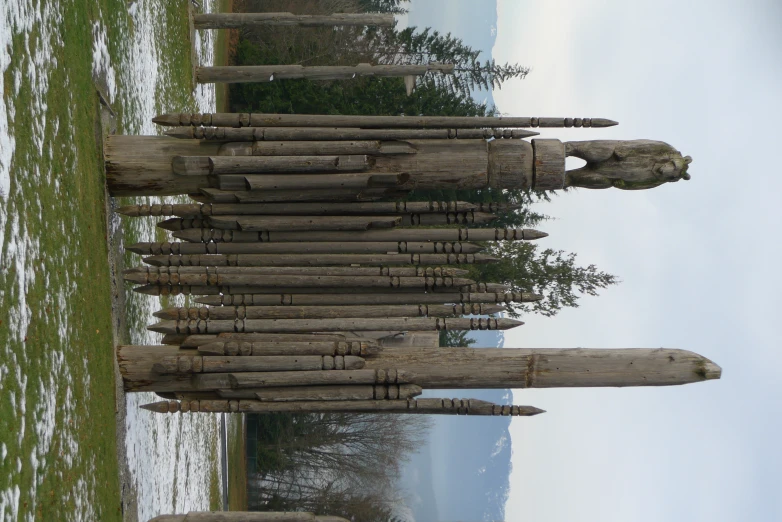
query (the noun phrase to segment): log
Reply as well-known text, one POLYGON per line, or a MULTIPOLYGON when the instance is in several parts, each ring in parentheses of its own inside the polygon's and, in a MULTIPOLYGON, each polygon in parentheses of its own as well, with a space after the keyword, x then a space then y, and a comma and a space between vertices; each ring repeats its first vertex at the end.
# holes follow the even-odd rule
MULTIPOLYGON (((302 287, 284 286, 226 285, 193 285, 171 284, 151 284, 134 287, 133 292, 156 296, 196 295, 263 294, 283 295, 288 294, 343 294, 347 293, 364 294, 373 294, 377 292, 379 287, 369 286, 340 287, 326 286, 314 286, 302 287)), ((508 286, 500 284, 485 284, 481 283, 459 287, 443 286, 428 286, 423 288, 403 286, 397 287, 385 287, 385 292, 396 293, 407 296, 407 302, 415 301, 417 295, 424 295, 423 292, 431 292, 436 294, 452 292, 458 290, 463 293, 506 293, 511 290, 508 286)))
POLYGON ((215 393, 216 397, 191 397, 199 399, 203 398, 230 399, 250 399, 268 402, 319 401, 385 400, 408 399, 419 395, 423 392, 419 386, 408 384, 316 386, 284 387, 277 387, 253 389, 219 390, 215 393))
POLYGON ((192 286, 197 285, 243 285, 272 287, 297 287, 302 288, 315 287, 348 288, 361 287, 384 288, 414 288, 424 290, 436 287, 451 288, 462 288, 474 284, 473 280, 449 276, 439 277, 363 276, 289 275, 270 275, 247 273, 223 273, 217 268, 209 269, 208 273, 177 273, 178 267, 158 268, 149 267, 150 272, 125 273, 123 277, 126 281, 139 284, 172 285, 192 286))
POLYGON ((501 405, 475 399, 433 399, 343 401, 313 402, 309 401, 291 402, 270 402, 255 400, 193 400, 183 409, 183 403, 164 401, 140 406, 150 411, 161 413, 173 413, 178 411, 239 412, 245 413, 314 412, 364 413, 433 414, 495 416, 533 416, 546 411, 530 406, 519 406, 501 405))
POLYGON ((398 372, 394 370, 360 370, 326 371, 322 370, 310 371, 268 372, 257 372, 198 374, 191 376, 198 390, 207 390, 228 388, 235 389, 275 387, 330 385, 375 384, 408 384, 414 381, 415 376, 409 372, 398 372))
POLYGON ((349 202, 372 201, 383 199, 396 199, 405 197, 410 192, 406 189, 370 188, 359 190, 349 189, 295 190, 262 192, 245 190, 237 191, 229 191, 216 188, 201 188, 199 192, 206 198, 200 202, 239 203, 299 202, 349 202))
POLYGON ((415 347, 386 350, 367 361, 367 368, 393 367, 412 371, 417 376, 415 383, 425 388, 527 388, 658 386, 683 384, 719 378, 721 373, 719 366, 699 355, 689 351, 672 349, 585 349, 449 348, 445 358, 441 349, 415 347))
POLYGON ((518 139, 540 135, 538 132, 521 129, 491 129, 487 128, 467 129, 393 129, 329 128, 307 127, 300 128, 292 127, 245 127, 241 128, 221 127, 176 127, 164 133, 168 136, 180 139, 193 139, 228 142, 282 141, 319 141, 374 140, 391 141, 415 139, 518 139))
POLYGON ((279 80, 301 79, 318 80, 341 80, 367 76, 384 77, 420 76, 430 72, 437 72, 450 75, 454 69, 454 64, 443 64, 432 63, 423 65, 377 65, 361 64, 354 66, 313 66, 289 65, 233 66, 196 67, 196 82, 201 83, 264 83, 279 80))
MULTIPOLYGON (((261 342, 268 343, 311 342, 346 342, 346 335, 338 333, 316 333, 294 334, 272 333, 263 334, 261 333, 243 334, 231 333, 225 333, 217 335, 184 335, 184 339, 175 344, 181 344, 183 348, 197 348, 202 345, 217 342, 261 342)), ((167 340, 171 334, 168 334, 163 337, 164 344, 169 344, 167 340)), ((370 342, 364 339, 350 339, 353 341, 370 342)))
MULTIPOLYGON (((410 129, 443 128, 469 129, 480 128, 527 128, 531 127, 560 128, 565 127, 568 118, 503 117, 421 116, 370 116, 332 115, 221 113, 190 114, 186 113, 160 114, 152 120, 155 124, 166 126, 191 126, 246 127, 321 127, 334 128, 341 127, 371 129, 386 129, 405 128, 410 129)), ((581 127, 607 127, 618 125, 615 121, 599 118, 578 118, 581 127)), ((572 127, 579 127, 574 120, 572 127)))
POLYGON ((260 319, 226 320, 194 320, 162 321, 148 327, 149 330, 165 334, 200 334, 230 332, 297 333, 316 332, 371 331, 435 331, 458 330, 504 330, 523 325, 523 322, 506 318, 413 318, 349 318, 327 319, 260 319))
POLYGON ((469 242, 365 242, 345 243, 341 242, 239 243, 189 243, 185 242, 137 243, 128 247, 131 252, 143 255, 228 254, 351 254, 374 253, 380 254, 399 253, 444 253, 467 254, 481 252, 485 247, 469 242))
POLYGON ((498 258, 481 254, 393 254, 230 254, 156 255, 144 258, 144 262, 153 266, 234 266, 257 267, 299 267, 353 265, 372 266, 418 265, 446 265, 483 264, 496 262, 498 258))
MULTIPOLYGON (((399 187, 407 183, 410 177, 408 174, 311 174, 249 175, 237 177, 243 178, 243 185, 235 188, 254 191, 293 190, 301 189, 307 190, 354 189, 359 190, 375 188, 390 188, 399 187)), ((223 186, 222 181, 228 176, 220 176, 220 189, 234 189, 230 186, 223 186)))
POLYGON ((127 269, 122 273, 129 274, 139 273, 150 274, 202 274, 207 275, 211 273, 236 274, 271 275, 310 275, 333 276, 395 276, 418 277, 430 277, 463 276, 468 274, 468 270, 445 267, 409 267, 405 266, 397 267, 386 267, 382 266, 372 267, 344 266, 302 267, 294 267, 260 266, 256 267, 232 266, 226 266, 215 264, 200 266, 152 267, 144 266, 127 269))
POLYGON ((541 300, 543 296, 531 293, 511 293, 448 293, 416 294, 412 296, 401 293, 343 294, 253 294, 215 295, 195 298, 196 303, 218 306, 237 306, 241 305, 252 306, 280 305, 289 306, 320 306, 381 305, 387 304, 394 305, 405 305, 410 303, 411 299, 417 303, 434 305, 446 303, 479 304, 484 303, 509 304, 519 302, 532 302, 541 300))
POLYGON ((239 372, 270 372, 320 370, 356 370, 365 367, 365 359, 355 356, 319 356, 315 355, 307 356, 294 355, 288 356, 221 356, 181 355, 179 356, 166 356, 153 365, 153 371, 162 374, 222 373, 239 372))
POLYGON ((397 317, 458 317, 462 315, 489 315, 505 311, 505 307, 501 305, 475 303, 471 305, 461 304, 448 305, 442 304, 366 305, 326 306, 220 306, 212 308, 203 307, 195 308, 168 308, 154 313, 155 317, 166 320, 205 319, 223 320, 244 319, 343 318, 359 317, 372 318, 397 317))
POLYGON ((223 156, 311 156, 334 155, 361 155, 374 156, 390 154, 414 154, 418 151, 406 141, 356 140, 300 141, 265 141, 245 141, 229 142, 225 143, 220 147, 219 154, 223 156))
POLYGON ((326 15, 298 15, 288 12, 270 12, 266 13, 193 13, 193 24, 195 29, 240 29, 257 27, 278 26, 317 27, 346 26, 382 26, 393 27, 395 23, 394 14, 378 13, 338 13, 326 15))
POLYGON ((214 216, 207 218, 210 226, 216 229, 239 230, 258 233, 276 231, 286 232, 291 231, 363 231, 371 229, 377 229, 392 228, 403 223, 401 216, 310 216, 232 216, 214 216))
POLYGON ((374 229, 357 233, 353 231, 349 232, 333 231, 328 232, 318 231, 301 231, 291 232, 287 231, 253 232, 229 230, 191 229, 174 234, 176 238, 191 242, 230 242, 234 243, 245 242, 365 242, 388 241, 411 241, 415 242, 430 241, 528 241, 548 237, 546 233, 531 229, 475 228, 413 228, 385 230, 374 229))
POLYGON ((258 356, 299 356, 304 355, 339 356, 351 355, 358 356, 375 355, 381 351, 382 347, 374 342, 366 341, 273 341, 233 341, 229 340, 219 341, 215 336, 215 341, 197 345, 198 353, 202 355, 258 356))
POLYGON ((369 158, 365 155, 331 155, 329 156, 237 156, 233 157, 225 156, 174 156, 171 164, 173 173, 182 176, 200 176, 231 174, 262 173, 289 173, 312 172, 324 173, 357 172, 366 171, 369 167, 369 158))
POLYGON ((191 204, 176 204, 130 205, 119 207, 116 212, 129 217, 150 216, 177 216, 185 218, 196 218, 206 216, 239 215, 361 215, 384 214, 466 212, 470 211, 495 212, 508 210, 509 205, 490 203, 472 203, 460 201, 396 202, 353 202, 341 203, 319 202, 309 203, 276 203, 254 204, 223 203, 191 204))

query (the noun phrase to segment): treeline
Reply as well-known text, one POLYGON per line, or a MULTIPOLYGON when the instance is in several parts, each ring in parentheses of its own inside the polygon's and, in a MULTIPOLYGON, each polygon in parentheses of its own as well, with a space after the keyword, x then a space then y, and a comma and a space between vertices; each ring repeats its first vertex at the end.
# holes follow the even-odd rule
POLYGON ((396 480, 400 473, 400 468, 414 449, 423 443, 428 425, 425 418, 417 416, 324 413, 320 414, 275 414, 253 415, 257 432, 246 434, 257 441, 257 472, 248 477, 248 506, 251 510, 274 511, 306 511, 344 517, 361 522, 401 522, 394 516, 394 508, 401 500, 396 480))

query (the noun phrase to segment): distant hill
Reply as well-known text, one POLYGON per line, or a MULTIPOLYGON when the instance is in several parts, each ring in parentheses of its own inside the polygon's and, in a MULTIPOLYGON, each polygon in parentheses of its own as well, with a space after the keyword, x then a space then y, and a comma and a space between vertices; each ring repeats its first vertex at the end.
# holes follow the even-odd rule
MULTIPOLYGON (((433 425, 428 443, 414 457, 403 473, 403 480, 413 488, 408 502, 417 522, 450 522, 459 520, 482 521, 503 520, 509 485, 511 448, 509 429, 510 417, 498 417, 494 418, 433 416, 433 425)), ((449 390, 424 392, 424 396, 463 398, 468 397, 503 403, 512 403, 511 390, 465 390, 456 392, 449 390)), ((470 332, 481 347, 503 347, 504 340, 502 332, 492 331, 470 332)))

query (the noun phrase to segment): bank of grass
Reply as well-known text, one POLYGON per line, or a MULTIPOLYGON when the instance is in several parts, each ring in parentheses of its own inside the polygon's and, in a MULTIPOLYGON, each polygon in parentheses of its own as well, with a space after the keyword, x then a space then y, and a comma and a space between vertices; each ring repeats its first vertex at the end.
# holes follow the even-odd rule
POLYGON ((228 436, 228 509, 232 511, 242 511, 247 510, 248 502, 247 479, 245 414, 233 414, 228 416, 227 426, 228 436))
MULTIPOLYGON (((238 38, 237 31, 233 30, 219 30, 215 39, 214 58, 214 65, 219 66, 232 65, 235 48, 238 38)), ((224 83, 219 83, 215 85, 216 102, 216 112, 229 112, 230 103, 229 88, 230 84, 224 83)), ((218 0, 218 11, 228 13, 233 12, 233 0, 218 0)))

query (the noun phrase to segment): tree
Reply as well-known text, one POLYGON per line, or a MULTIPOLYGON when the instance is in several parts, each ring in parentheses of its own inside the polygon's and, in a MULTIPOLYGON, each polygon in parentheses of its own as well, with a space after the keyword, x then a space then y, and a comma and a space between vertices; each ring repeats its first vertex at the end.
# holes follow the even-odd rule
POLYGON ((470 277, 480 282, 508 283, 513 291, 535 292, 544 296, 543 300, 531 303, 518 303, 508 310, 513 316, 525 313, 535 313, 547 316, 553 316, 565 307, 577 307, 579 298, 584 295, 597 296, 599 290, 618 283, 619 279, 614 275, 598 270, 595 265, 579 266, 576 262, 576 254, 552 249, 540 249, 537 244, 515 241, 488 244, 488 253, 499 258, 499 262, 482 265, 470 265, 470 277))
POLYGON ((444 330, 439 332, 439 347, 467 347, 476 343, 476 340, 468 337, 469 332, 467 331, 444 330))
POLYGON ((369 12, 376 12, 398 14, 403 14, 409 11, 401 5, 408 3, 410 0, 359 0, 359 6, 362 11, 369 12))

